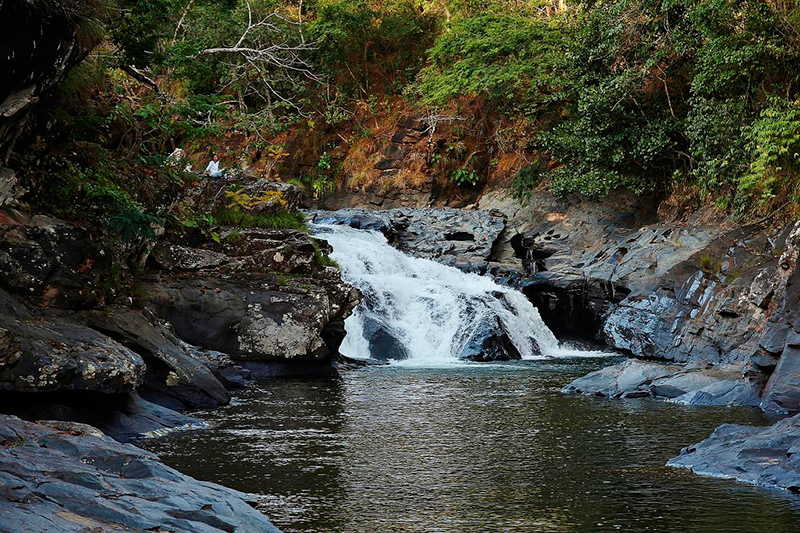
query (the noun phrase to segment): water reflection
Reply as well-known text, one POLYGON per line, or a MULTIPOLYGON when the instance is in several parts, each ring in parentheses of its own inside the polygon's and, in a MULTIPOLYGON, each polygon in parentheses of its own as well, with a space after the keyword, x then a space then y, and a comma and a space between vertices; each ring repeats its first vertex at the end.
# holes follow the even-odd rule
POLYGON ((727 481, 705 479, 662 466, 684 446, 705 437, 722 422, 765 423, 757 412, 749 409, 691 408, 646 400, 613 401, 562 396, 557 389, 573 377, 606 364, 601 360, 565 361, 528 361, 512 364, 429 369, 380 367, 346 373, 341 379, 277 381, 238 395, 233 406, 203 414, 212 424, 212 429, 174 434, 145 443, 170 464, 194 476, 262 495, 258 505, 285 531, 615 531, 797 531, 800 526, 797 497, 727 481))

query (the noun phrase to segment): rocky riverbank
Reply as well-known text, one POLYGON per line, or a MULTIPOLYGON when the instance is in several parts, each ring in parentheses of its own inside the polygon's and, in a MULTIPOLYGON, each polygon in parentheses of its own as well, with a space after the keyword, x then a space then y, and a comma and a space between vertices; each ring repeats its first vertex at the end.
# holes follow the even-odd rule
MULTIPOLYGON (((100 231, 40 215, 30 216, 16 200, 19 194, 12 171, 3 173, 6 209, 0 218, 0 385, 5 414, 32 421, 57 419, 63 422, 35 424, 7 416, 0 417, 0 430, 5 436, 3 455, 5 480, 0 527, 27 524, 30 531, 72 531, 84 526, 133 531, 162 526, 182 531, 273 531, 269 521, 246 505, 244 495, 182 476, 158 463, 155 455, 115 443, 185 425, 203 422, 179 413, 184 409, 217 407, 230 401, 229 390, 251 385, 257 379, 281 374, 333 372, 344 331, 343 323, 360 299, 360 293, 342 281, 337 269, 327 262, 328 245, 297 230, 223 226, 162 233, 158 238, 132 242, 111 241, 100 231), (142 265, 135 273, 127 266, 142 265)), ((188 188, 183 203, 200 212, 218 213, 231 182, 203 180, 188 188)), ((276 190, 291 211, 298 192, 288 186, 264 180, 238 186, 256 197, 276 190)))

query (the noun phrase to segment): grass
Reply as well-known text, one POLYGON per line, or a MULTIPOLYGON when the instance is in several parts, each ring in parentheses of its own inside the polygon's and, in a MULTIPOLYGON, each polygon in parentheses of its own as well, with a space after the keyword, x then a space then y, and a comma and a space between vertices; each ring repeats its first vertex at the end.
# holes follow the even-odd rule
POLYGON ((300 212, 290 212, 285 210, 272 213, 256 215, 250 215, 238 209, 233 208, 229 208, 220 212, 217 218, 217 222, 222 225, 228 225, 246 227, 253 227, 271 229, 291 229, 304 231, 308 231, 305 217, 300 212))

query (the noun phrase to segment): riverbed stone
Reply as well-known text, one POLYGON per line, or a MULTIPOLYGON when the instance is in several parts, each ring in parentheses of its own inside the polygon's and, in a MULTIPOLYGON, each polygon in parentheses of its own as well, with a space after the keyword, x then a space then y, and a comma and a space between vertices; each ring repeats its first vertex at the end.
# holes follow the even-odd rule
POLYGON ((60 532, 91 531, 157 531, 166 530, 178 532, 218 531, 279 532, 268 519, 250 506, 246 494, 210 483, 195 480, 162 464, 157 456, 128 444, 118 443, 95 428, 78 423, 46 422, 39 424, 23 421, 15 417, 0 414, 0 531, 37 531, 60 532))

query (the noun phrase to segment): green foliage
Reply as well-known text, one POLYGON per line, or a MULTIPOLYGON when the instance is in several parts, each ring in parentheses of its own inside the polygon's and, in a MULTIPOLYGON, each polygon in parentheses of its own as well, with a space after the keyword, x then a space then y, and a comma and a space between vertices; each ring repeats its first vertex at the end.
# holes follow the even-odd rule
POLYGON ((530 113, 547 102, 547 97, 557 86, 555 67, 564 51, 569 28, 559 23, 559 19, 541 20, 513 14, 494 13, 459 19, 451 25, 448 32, 443 33, 429 52, 430 65, 422 71, 418 88, 424 102, 438 107, 458 96, 474 96, 483 97, 507 113, 530 113))
POLYGON ((745 205, 751 200, 763 204, 773 199, 781 192, 792 202, 799 202, 798 179, 800 172, 800 100, 790 101, 779 98, 772 98, 767 106, 753 123, 744 129, 744 133, 752 159, 748 170, 740 177, 738 185, 741 199, 745 205))
POLYGON ((511 183, 511 195, 523 204, 528 203, 532 195, 532 191, 540 182, 542 172, 546 169, 545 164, 539 159, 536 160, 521 167, 519 171, 514 176, 511 183))
POLYGON ((335 84, 337 91, 350 98, 368 93, 372 84, 380 84, 389 92, 400 92, 407 82, 413 79, 424 60, 425 53, 437 33, 440 19, 438 12, 424 9, 416 0, 388 0, 377 4, 363 0, 318 0, 310 5, 309 37, 317 44, 312 60, 335 84))
POLYGON ((241 242, 245 238, 245 234, 237 230, 232 230, 225 238, 225 242, 229 244, 235 245, 241 242))
POLYGON ((450 176, 450 181, 459 186, 476 186, 481 181, 481 177, 476 171, 463 168, 454 171, 450 176))
POLYGON ((155 235, 154 226, 160 225, 164 222, 156 215, 148 212, 144 205, 135 199, 123 187, 122 179, 114 173, 114 169, 105 166, 104 161, 98 162, 97 167, 87 167, 61 156, 51 156, 39 171, 44 173, 43 179, 33 178, 37 188, 34 192, 36 203, 54 215, 73 220, 84 220, 109 229, 111 234, 125 241, 131 241, 141 237, 151 237, 155 235))

